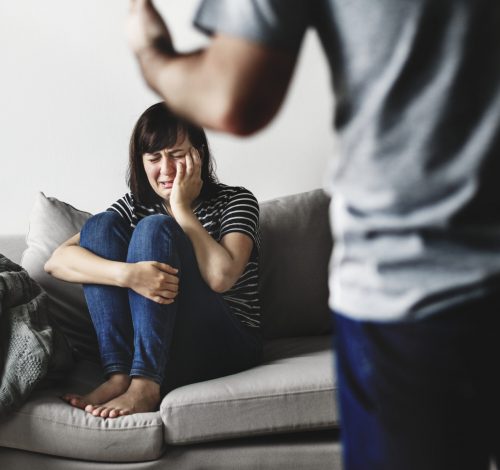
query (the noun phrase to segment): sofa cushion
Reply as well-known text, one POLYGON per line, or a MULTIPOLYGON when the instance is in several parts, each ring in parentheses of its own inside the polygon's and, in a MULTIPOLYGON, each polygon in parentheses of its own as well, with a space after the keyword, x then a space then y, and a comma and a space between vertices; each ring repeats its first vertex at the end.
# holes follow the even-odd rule
POLYGON ((77 353, 81 357, 98 361, 99 357, 96 336, 89 314, 81 285, 58 280, 44 271, 44 265, 55 249, 62 243, 78 232, 91 214, 77 209, 70 205, 51 197, 46 197, 41 191, 35 199, 30 218, 29 230, 26 238, 27 248, 23 254, 21 264, 28 272, 45 290, 49 295, 51 317, 59 325, 72 347, 77 353))
POLYGON ((169 393, 162 401, 160 411, 165 427, 165 439, 167 443, 181 444, 262 434, 331 428, 338 425, 338 416, 335 395, 336 386, 333 377, 333 365, 330 335, 305 338, 291 338, 274 340, 265 344, 263 364, 250 370, 236 374, 178 388, 169 393))
POLYGON ((328 272, 329 258, 332 247, 332 239, 330 233, 328 212, 329 198, 321 189, 308 192, 275 199, 261 203, 260 223, 262 234, 262 253, 260 267, 260 290, 264 337, 269 339, 273 338, 327 334, 332 329, 328 307, 328 272))
POLYGON ((89 361, 80 361, 64 386, 38 391, 19 409, 2 418, 0 429, 0 446, 77 459, 116 462, 153 460, 159 458, 165 447, 165 443, 184 444, 247 436, 326 429, 338 427, 338 413, 335 398, 335 387, 330 335, 305 338, 291 338, 274 340, 265 344, 263 365, 237 374, 188 385, 174 390, 164 397, 159 412, 137 414, 111 419, 102 419, 70 406, 58 397, 66 392, 86 393, 103 381, 102 367, 89 361))
POLYGON ((114 419, 106 419, 95 417, 85 411, 72 407, 58 397, 66 391, 81 393, 88 392, 103 380, 102 371, 97 364, 82 360, 77 366, 64 389, 60 388, 36 391, 25 405, 3 417, 0 429, 0 446, 77 459, 112 462, 139 461, 158 459, 164 450, 163 427, 159 412, 141 413, 114 419))

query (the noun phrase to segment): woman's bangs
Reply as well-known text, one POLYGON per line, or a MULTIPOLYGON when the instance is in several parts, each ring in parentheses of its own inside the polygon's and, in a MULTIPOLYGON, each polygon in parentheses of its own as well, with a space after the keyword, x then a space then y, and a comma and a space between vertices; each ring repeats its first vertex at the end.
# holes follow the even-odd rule
POLYGON ((142 153, 153 153, 164 149, 168 147, 172 147, 177 143, 179 133, 177 128, 167 125, 159 126, 152 127, 146 131, 143 135, 142 149, 143 149, 142 153))

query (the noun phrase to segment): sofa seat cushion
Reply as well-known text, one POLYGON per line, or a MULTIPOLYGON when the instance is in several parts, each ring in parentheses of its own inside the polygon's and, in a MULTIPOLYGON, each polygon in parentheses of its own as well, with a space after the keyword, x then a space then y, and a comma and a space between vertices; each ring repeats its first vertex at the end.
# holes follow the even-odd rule
POLYGON ((0 428, 0 446, 76 459, 111 462, 129 462, 152 460, 159 458, 164 451, 163 425, 159 412, 143 413, 112 419, 106 419, 95 417, 85 411, 72 407, 59 398, 64 392, 86 393, 104 380, 101 369, 97 364, 84 361, 77 364, 76 369, 64 387, 52 388, 35 392, 27 403, 17 410, 2 417, 0 428))
POLYGON ((335 397, 336 386, 333 377, 333 358, 330 335, 325 336, 281 339, 266 342, 264 349, 264 361, 262 365, 240 373, 178 388, 169 393, 162 401, 160 412, 165 425, 165 440, 171 444, 181 444, 280 432, 290 432, 338 427, 338 415, 335 397))

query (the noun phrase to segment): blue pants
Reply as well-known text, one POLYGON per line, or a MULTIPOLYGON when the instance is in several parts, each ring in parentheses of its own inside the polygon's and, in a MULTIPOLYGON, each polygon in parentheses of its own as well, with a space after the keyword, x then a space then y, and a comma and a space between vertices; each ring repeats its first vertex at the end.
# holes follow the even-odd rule
POLYGON ((342 440, 345 470, 487 470, 491 459, 499 460, 500 452, 500 294, 486 298, 469 302, 421 321, 400 323, 387 323, 354 321, 337 312, 333 313, 335 333, 334 346, 337 352, 337 368, 342 440))
POLYGON ((105 375, 115 372, 150 378, 160 384, 163 394, 179 386, 231 374, 255 366, 260 360, 262 344, 259 333, 241 323, 231 311, 221 295, 211 290, 201 276, 191 242, 174 219, 165 215, 151 215, 141 220, 133 231, 121 216, 114 212, 109 211, 95 215, 88 220, 81 231, 80 242, 81 246, 106 259, 132 263, 140 261, 160 261, 179 269, 179 293, 172 304, 166 305, 157 303, 129 289, 99 284, 84 284, 84 293, 96 332, 105 375))

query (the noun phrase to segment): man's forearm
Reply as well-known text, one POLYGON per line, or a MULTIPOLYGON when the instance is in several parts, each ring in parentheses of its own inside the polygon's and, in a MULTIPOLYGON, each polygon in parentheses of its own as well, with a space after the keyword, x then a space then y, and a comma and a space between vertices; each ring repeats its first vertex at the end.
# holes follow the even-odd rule
POLYGON ((161 83, 160 76, 165 68, 168 70, 177 54, 173 51, 162 51, 161 49, 154 47, 149 47, 137 54, 137 58, 143 77, 150 88, 159 94, 161 94, 161 83))
POLYGON ((149 86, 161 96, 172 110, 203 127, 241 135, 248 135, 265 126, 278 110, 289 82, 295 61, 295 55, 275 51, 271 53, 261 46, 235 38, 216 37, 208 48, 188 54, 178 54, 151 47, 142 51, 137 55, 141 70, 149 86))
POLYGON ((204 62, 205 51, 201 50, 188 54, 179 54, 162 51, 156 48, 149 48, 138 55, 138 59, 142 73, 148 85, 163 98, 167 105, 175 112, 204 127, 219 130, 224 130, 224 111, 225 103, 230 93, 220 94, 220 84, 214 83, 214 77, 204 62))
POLYGON ((291 78, 298 51, 271 48, 264 45, 235 36, 215 33, 206 49, 189 54, 175 54, 169 29, 150 0, 131 0, 128 28, 129 44, 137 58, 144 77, 149 86, 160 95, 171 109, 200 126, 240 135, 248 135, 264 127, 278 111, 291 78))

